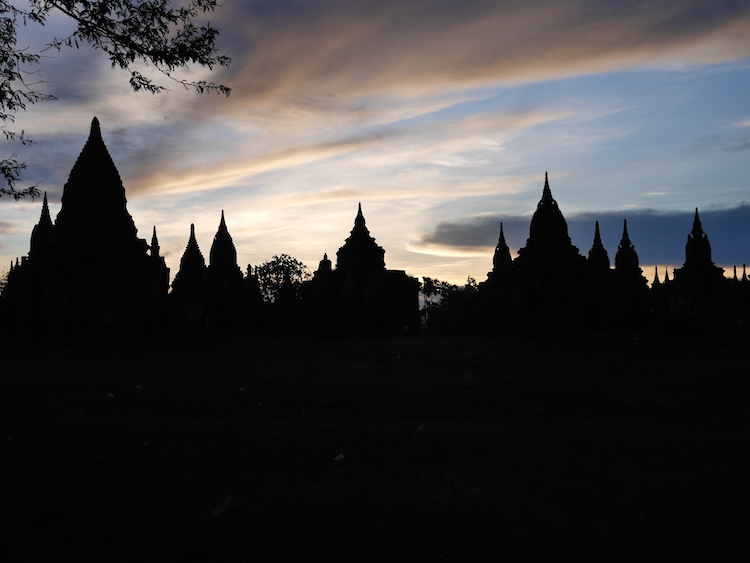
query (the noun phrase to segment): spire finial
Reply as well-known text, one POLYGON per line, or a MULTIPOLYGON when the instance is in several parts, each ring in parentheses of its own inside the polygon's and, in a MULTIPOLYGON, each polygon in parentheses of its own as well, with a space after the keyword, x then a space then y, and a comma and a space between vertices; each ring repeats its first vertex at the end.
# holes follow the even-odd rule
POLYGON ((191 223, 190 228, 190 237, 194 238, 195 236, 195 228, 193 223, 191 223))
POLYGON ((97 117, 93 117, 91 124, 89 139, 102 139, 100 125, 100 123, 97 117))
POLYGON ((355 228, 358 227, 365 227, 366 225, 365 219, 363 215, 361 203, 362 202, 358 203, 358 210, 357 215, 355 219, 355 228))
POLYGON ((658 266, 655 266, 655 274, 653 284, 652 283, 653 286, 660 285, 660 282, 658 272, 658 266))
POLYGON ((46 190, 44 193, 42 210, 40 219, 40 223, 44 222, 45 223, 51 223, 51 219, 49 210, 47 194, 46 190))
POLYGON ((702 225, 700 219, 699 214, 697 206, 695 209, 695 213, 693 225, 693 230, 692 234, 694 235, 703 233, 702 225))
POLYGON ((152 257, 159 257, 160 246, 159 245, 155 226, 153 226, 153 231, 151 244, 150 249, 152 257))
POLYGON ((549 184, 548 177, 548 172, 545 172, 545 181, 543 190, 543 194, 541 199, 540 204, 556 204, 552 196, 551 191, 549 184))

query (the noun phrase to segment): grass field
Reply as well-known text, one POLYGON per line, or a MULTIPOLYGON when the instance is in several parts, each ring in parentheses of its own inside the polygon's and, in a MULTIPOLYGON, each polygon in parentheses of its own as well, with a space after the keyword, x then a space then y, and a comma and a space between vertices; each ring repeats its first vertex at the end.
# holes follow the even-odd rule
POLYGON ((22 545, 30 560, 94 560, 315 561, 661 560, 684 556, 719 560, 750 538, 748 334, 738 334, 707 339, 634 334, 560 335, 532 338, 421 335, 387 340, 341 340, 234 338, 126 347, 114 344, 2 345, 2 478, 11 540, 22 545))

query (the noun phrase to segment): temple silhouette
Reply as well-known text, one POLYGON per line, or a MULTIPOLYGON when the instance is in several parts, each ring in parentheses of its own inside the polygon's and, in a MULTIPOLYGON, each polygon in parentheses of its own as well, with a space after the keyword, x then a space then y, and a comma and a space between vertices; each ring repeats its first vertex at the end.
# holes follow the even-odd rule
MULTIPOLYGON (((311 279, 296 287, 286 278, 274 303, 263 303, 259 281, 250 268, 245 275, 237 264, 237 252, 222 210, 207 264, 191 225, 185 250, 170 289, 170 273, 161 254, 155 225, 149 243, 140 237, 126 205, 125 188, 104 143, 97 118, 93 118, 90 133, 64 187, 60 211, 53 223, 45 192, 39 222, 33 227, 28 255, 12 263, 0 301, 1 322, 23 333, 58 333, 80 330, 155 330, 165 326, 214 330, 288 331, 293 325, 309 331, 373 335, 420 327, 419 299, 420 283, 404 271, 385 268, 385 251, 370 234, 360 203, 350 234, 336 253, 336 267, 325 253, 311 279)), ((602 242, 598 221, 593 227, 593 243, 585 257, 571 241, 566 222, 545 176, 542 196, 531 219, 528 239, 513 260, 500 222, 498 240, 487 279, 459 305, 471 313, 459 320, 479 327, 516 326, 525 323, 565 326, 642 328, 660 323, 729 322, 742 327, 750 314, 750 287, 744 265, 741 277, 728 278, 712 260, 710 244, 696 208, 692 229, 687 237, 684 265, 661 279, 656 271, 650 288, 624 221, 621 239, 614 256, 614 267, 602 242)))
POLYGON ((237 253, 222 210, 207 265, 191 225, 187 244, 170 289, 169 271, 161 254, 155 225, 150 243, 138 237, 135 224, 126 207, 125 188, 103 140, 98 119, 93 118, 90 133, 64 187, 60 210, 53 224, 45 192, 40 220, 32 230, 29 254, 11 265, 0 305, 3 321, 23 332, 54 332, 107 329, 148 329, 168 325, 190 329, 251 329, 258 331, 303 323, 311 330, 336 329, 359 333, 385 333, 405 327, 419 328, 418 298, 420 283, 402 271, 385 269, 384 249, 370 236, 360 204, 352 232, 338 252, 335 269, 325 255, 314 277, 296 292, 287 279, 275 303, 264 305, 258 280, 249 269, 245 276, 237 263, 237 253))
POLYGON ((88 139, 72 169, 62 195, 62 206, 53 225, 45 192, 39 223, 33 228, 28 256, 11 267, 3 297, 6 318, 11 319, 17 329, 60 332, 78 328, 112 327, 141 328, 161 322, 169 281, 169 270, 159 252, 159 244, 154 227, 151 244, 137 236, 138 232, 126 206, 125 188, 103 141, 98 120, 94 117, 88 139))
POLYGON ((419 329, 419 282, 404 271, 386 269, 384 256, 386 251, 377 244, 367 228, 360 203, 350 235, 336 253, 336 265, 334 269, 326 252, 320 262, 312 280, 303 284, 302 296, 314 325, 334 327, 368 333, 383 333, 403 328, 419 329))
POLYGON ((476 299, 490 315, 490 320, 485 316, 485 324, 510 321, 585 326, 597 328, 617 326, 643 329, 651 323, 671 320, 688 321, 701 320, 726 321, 730 319, 742 326, 750 311, 748 305, 750 289, 744 265, 741 279, 737 278, 736 267, 733 281, 726 278, 723 270, 712 262, 710 244, 696 208, 692 231, 688 234, 684 266, 674 270, 672 280, 665 271, 663 282, 655 271, 651 288, 639 265, 638 254, 629 236, 626 218, 612 268, 609 255, 602 243, 598 221, 594 226, 593 243, 586 257, 572 244, 564 217, 552 193, 546 173, 542 196, 531 219, 529 237, 514 260, 505 239, 502 222, 492 265, 485 281, 479 284, 476 299))

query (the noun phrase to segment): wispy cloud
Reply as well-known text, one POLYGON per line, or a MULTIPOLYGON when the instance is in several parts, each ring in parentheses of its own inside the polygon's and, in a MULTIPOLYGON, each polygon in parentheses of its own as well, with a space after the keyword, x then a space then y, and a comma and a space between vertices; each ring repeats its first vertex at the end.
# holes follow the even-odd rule
POLYGON ((326 105, 333 91, 340 98, 360 97, 390 89, 396 95, 414 95, 434 90, 505 81, 515 83, 639 66, 672 65, 679 61, 705 63, 750 56, 750 47, 745 40, 750 25, 748 5, 739 2, 710 4, 696 0, 666 3, 645 3, 633 0, 613 4, 604 0, 586 3, 539 0, 521 3, 511 2, 403 2, 391 0, 350 3, 345 10, 334 0, 319 0, 313 9, 309 3, 294 0, 269 7, 268 2, 251 2, 226 6, 220 16, 224 22, 241 19, 249 25, 231 29, 222 39, 227 51, 235 57, 235 65, 229 74, 249 104, 260 102, 326 105))

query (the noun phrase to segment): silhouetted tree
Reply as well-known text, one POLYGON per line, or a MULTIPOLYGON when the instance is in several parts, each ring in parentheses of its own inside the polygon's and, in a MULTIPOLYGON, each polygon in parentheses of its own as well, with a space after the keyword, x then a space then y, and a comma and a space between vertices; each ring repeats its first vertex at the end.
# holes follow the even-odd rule
POLYGON ((427 277, 423 277, 422 293, 424 297, 424 304, 427 309, 432 305, 432 297, 437 294, 436 289, 433 279, 427 277))
POLYGON ((309 268, 298 260, 286 254, 280 256, 274 255, 271 259, 258 266, 254 270, 264 301, 271 303, 276 301, 284 287, 288 291, 290 284, 297 295, 302 282, 312 278, 309 268))
MULTIPOLYGON (((130 71, 129 85, 135 91, 143 90, 155 94, 168 90, 130 67, 135 63, 145 63, 169 79, 186 88, 192 88, 199 93, 216 92, 229 96, 230 88, 202 80, 192 81, 176 77, 173 72, 194 63, 212 69, 215 65, 228 66, 232 59, 216 53, 215 41, 218 31, 209 24, 198 26, 195 22, 203 13, 215 11, 219 0, 189 0, 172 6, 169 0, 36 0, 16 1, 0 0, 0 128, 6 140, 19 142, 25 145, 34 143, 24 133, 8 130, 7 125, 14 122, 14 113, 26 110, 27 105, 56 98, 37 89, 43 81, 36 78, 39 72, 28 69, 40 63, 41 55, 17 46, 17 30, 20 25, 37 24, 41 26, 55 12, 63 14, 78 24, 74 32, 63 38, 51 37, 45 49, 79 48, 86 43, 107 54, 112 67, 130 71)), ((40 195, 36 185, 22 189, 15 189, 26 164, 17 160, 14 154, 0 160, 0 171, 5 183, 0 186, 0 196, 7 195, 18 199, 28 195, 35 197, 40 195)))

